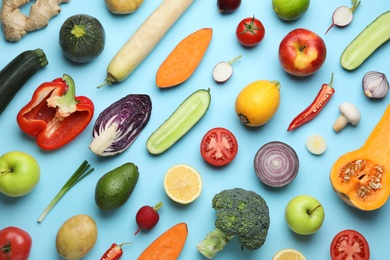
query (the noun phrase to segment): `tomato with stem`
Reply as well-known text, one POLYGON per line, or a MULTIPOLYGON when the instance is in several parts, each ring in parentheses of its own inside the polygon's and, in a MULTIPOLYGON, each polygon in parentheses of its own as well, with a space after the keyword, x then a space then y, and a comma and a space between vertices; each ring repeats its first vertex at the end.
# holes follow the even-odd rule
POLYGON ((337 234, 336 234, 331 243, 330 249, 330 253, 332 260, 350 259, 363 260, 370 260, 370 251, 368 242, 362 234, 354 230, 347 229, 341 231, 337 234))
POLYGON ((24 230, 17 227, 10 226, 0 230, 0 260, 19 259, 28 259, 30 254, 32 243, 32 239, 30 235, 24 230))
POLYGON ((252 47, 258 44, 264 37, 265 33, 265 29, 261 21, 253 16, 254 17, 249 17, 244 19, 237 25, 236 32, 236 36, 241 45, 245 46, 246 47, 252 47))
POLYGON ((204 136, 201 142, 200 149, 201 154, 204 160, 208 163, 215 166, 222 166, 226 165, 232 161, 235 157, 237 153, 238 149, 238 143, 234 135, 228 130, 224 128, 220 127, 216 127, 209 130, 204 136))

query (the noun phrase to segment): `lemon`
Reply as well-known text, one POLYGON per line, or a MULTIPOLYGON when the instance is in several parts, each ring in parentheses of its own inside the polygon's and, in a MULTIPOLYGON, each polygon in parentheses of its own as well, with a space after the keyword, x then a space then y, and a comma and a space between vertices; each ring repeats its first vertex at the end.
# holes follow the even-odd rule
POLYGON ((272 0, 272 6, 274 11, 280 19, 287 21, 290 21, 295 20, 301 17, 308 9, 310 4, 310 0, 272 0))
POLYGON ((284 249, 278 252, 273 256, 272 260, 306 260, 305 256, 297 250, 288 248, 289 249, 284 249))
POLYGON ((197 198, 198 198, 202 190, 202 180, 200 174, 192 167, 188 165, 183 164, 179 164, 171 167, 166 173, 164 179, 164 188, 166 193, 172 200, 181 204, 187 204, 193 202, 197 198))
POLYGON ((279 81, 259 80, 249 84, 245 87, 241 91, 238 95, 235 104, 235 109, 238 116, 241 121, 246 125, 251 127, 255 127, 260 126, 266 123, 273 117, 277 110, 279 106, 280 102, 280 90, 279 92, 280 85, 279 81))

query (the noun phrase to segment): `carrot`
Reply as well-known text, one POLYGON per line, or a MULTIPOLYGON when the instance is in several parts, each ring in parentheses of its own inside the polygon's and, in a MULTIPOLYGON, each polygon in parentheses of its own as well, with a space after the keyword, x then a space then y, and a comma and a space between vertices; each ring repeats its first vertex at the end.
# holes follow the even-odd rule
POLYGON ((120 82, 126 79, 149 54, 160 41, 166 33, 194 1, 195 0, 164 0, 150 15, 134 33, 116 54, 107 67, 107 75, 104 83, 97 87, 101 87, 107 84, 111 85, 111 84, 120 82))
POLYGON ((156 74, 156 85, 160 88, 167 88, 175 86, 187 80, 193 73, 201 61, 208 47, 212 37, 212 28, 202 28, 189 35, 185 38, 177 45, 160 66, 156 74))
POLYGON ((188 231, 187 224, 182 222, 173 226, 166 231, 151 243, 141 254, 138 258, 138 260, 162 260, 160 259, 169 260, 176 260, 179 256, 184 246, 186 239, 188 235, 188 231))

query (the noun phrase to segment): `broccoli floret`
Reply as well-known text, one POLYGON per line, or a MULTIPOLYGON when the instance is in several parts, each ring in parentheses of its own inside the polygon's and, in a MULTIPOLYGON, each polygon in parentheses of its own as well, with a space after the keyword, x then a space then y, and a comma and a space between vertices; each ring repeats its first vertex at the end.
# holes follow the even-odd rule
POLYGON ((222 191, 214 196, 212 200, 212 207, 217 211, 215 225, 216 229, 206 235, 205 239, 197 245, 197 249, 207 258, 212 259, 233 237, 237 237, 241 245, 242 250, 245 248, 249 250, 254 250, 260 248, 264 243, 267 236, 270 223, 269 210, 265 200, 258 194, 253 191, 246 190, 241 188, 235 188, 222 191))

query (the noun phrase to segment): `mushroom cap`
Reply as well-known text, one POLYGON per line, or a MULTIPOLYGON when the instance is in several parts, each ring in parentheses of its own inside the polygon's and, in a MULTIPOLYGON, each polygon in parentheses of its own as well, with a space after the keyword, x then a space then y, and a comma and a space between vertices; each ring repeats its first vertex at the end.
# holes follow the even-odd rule
POLYGON ((360 122, 361 116, 360 112, 355 105, 352 104, 348 102, 343 102, 339 107, 340 112, 351 124, 356 125, 360 122))

